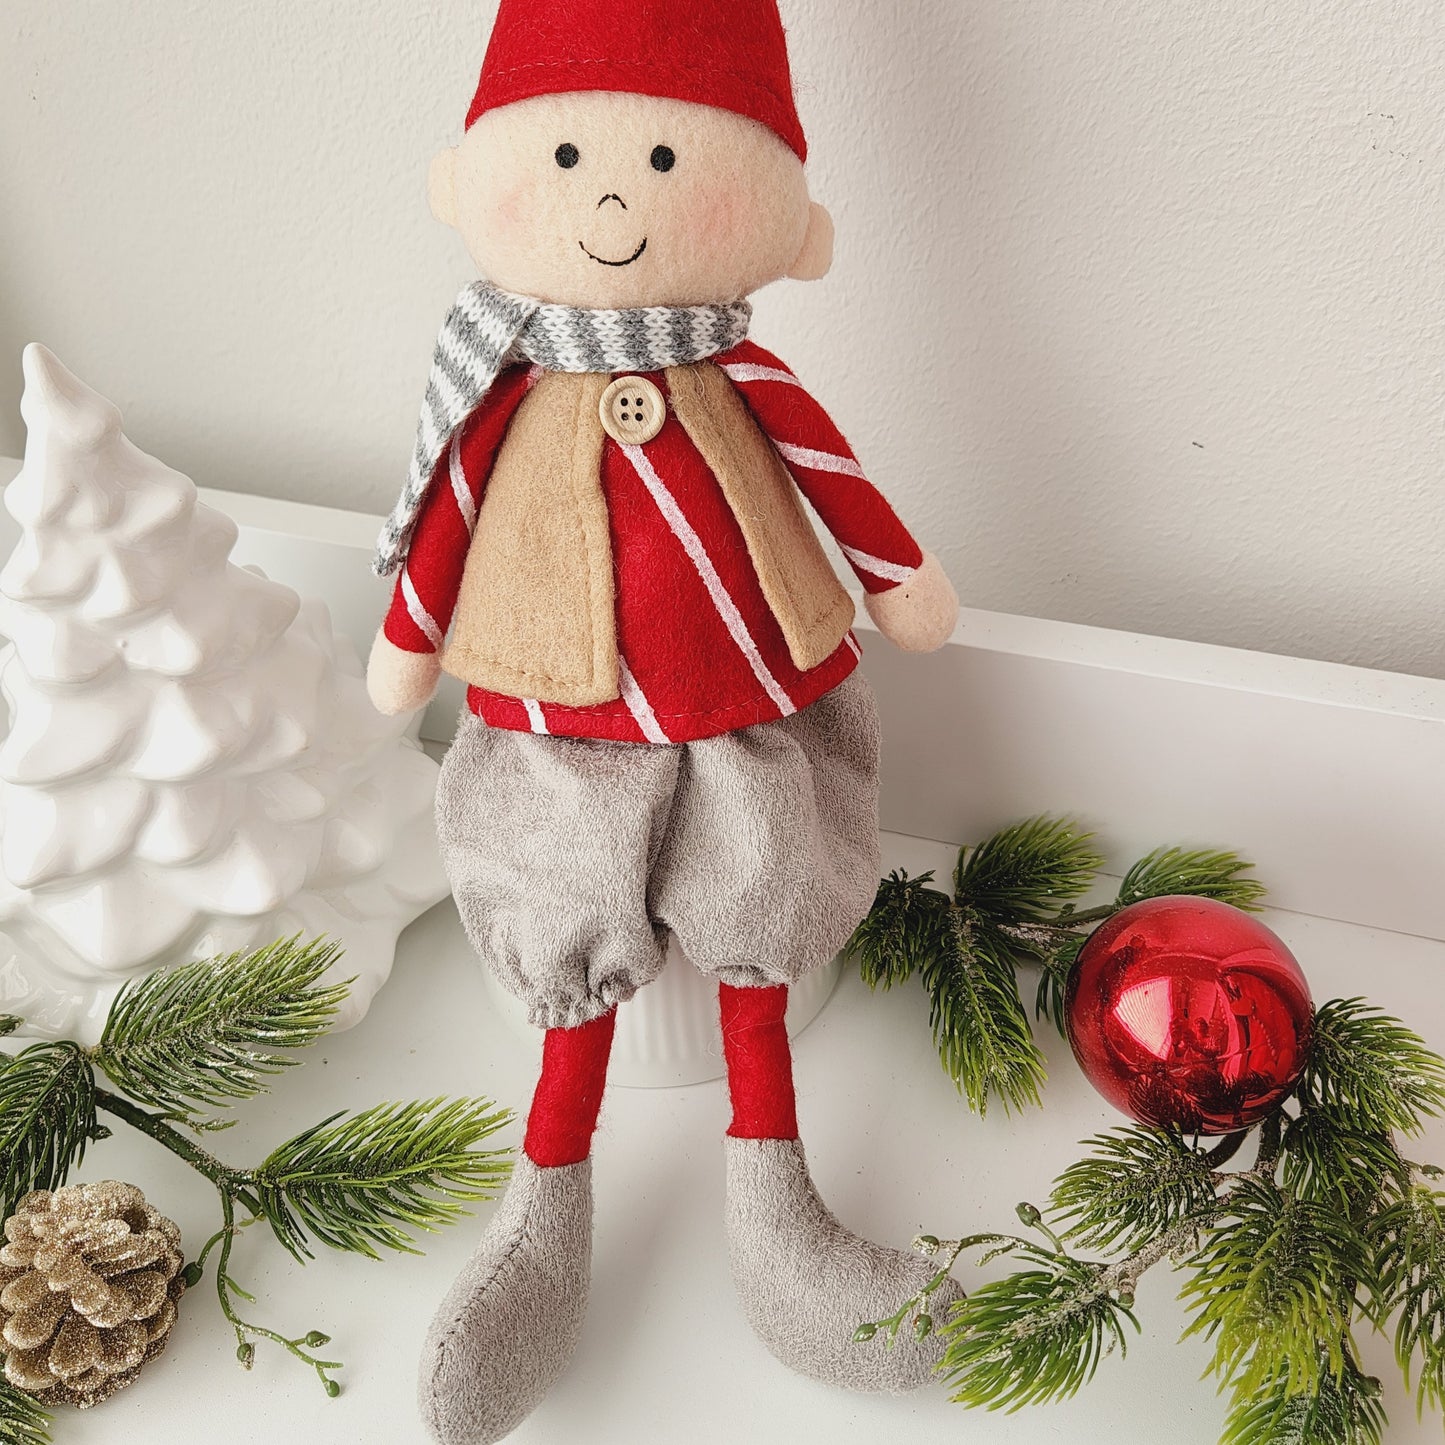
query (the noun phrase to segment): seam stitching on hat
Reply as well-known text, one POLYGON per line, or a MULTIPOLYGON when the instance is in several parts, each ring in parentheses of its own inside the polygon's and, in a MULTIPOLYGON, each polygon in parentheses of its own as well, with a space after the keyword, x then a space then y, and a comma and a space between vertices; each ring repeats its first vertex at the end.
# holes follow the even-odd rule
MULTIPOLYGON (((728 76, 780 102, 795 98, 787 97, 753 75, 728 68, 713 71, 714 73, 728 76)), ((586 66, 604 66, 614 69, 640 71, 650 74, 657 73, 652 67, 633 63, 601 59, 578 59, 567 61, 567 68, 586 66)), ((492 71, 485 79, 499 79, 506 76, 539 70, 554 70, 558 68, 556 62, 544 61, 520 64, 492 71)))

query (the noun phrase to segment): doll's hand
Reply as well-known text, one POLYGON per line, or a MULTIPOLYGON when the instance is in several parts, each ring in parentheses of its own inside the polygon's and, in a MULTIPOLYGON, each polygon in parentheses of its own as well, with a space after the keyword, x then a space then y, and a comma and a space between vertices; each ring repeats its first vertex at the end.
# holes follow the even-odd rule
POLYGON ((432 653, 412 653, 389 642, 383 631, 378 633, 371 652, 367 670, 367 686, 370 697, 378 711, 387 716, 397 716, 424 707, 435 693, 441 672, 439 655, 432 653))
POLYGON ((902 650, 910 652, 928 652, 940 648, 951 636, 958 618, 959 604, 955 590, 937 558, 932 553, 925 553, 923 563, 909 580, 885 592, 865 595, 865 605, 869 615, 881 633, 902 650))

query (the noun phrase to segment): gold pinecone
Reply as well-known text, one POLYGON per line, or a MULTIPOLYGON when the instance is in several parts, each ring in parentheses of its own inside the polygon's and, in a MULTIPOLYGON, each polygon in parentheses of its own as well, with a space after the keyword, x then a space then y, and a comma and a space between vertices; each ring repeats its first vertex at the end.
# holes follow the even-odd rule
POLYGON ((4 1374, 10 1383, 46 1404, 65 1402, 87 1409, 133 1381, 146 1361, 163 1351, 177 1316, 177 1302, 184 1289, 179 1228, 149 1205, 138 1188, 118 1181, 106 1181, 26 1194, 4 1225, 5 1244, 0 1249, 0 1354, 4 1354, 4 1374))

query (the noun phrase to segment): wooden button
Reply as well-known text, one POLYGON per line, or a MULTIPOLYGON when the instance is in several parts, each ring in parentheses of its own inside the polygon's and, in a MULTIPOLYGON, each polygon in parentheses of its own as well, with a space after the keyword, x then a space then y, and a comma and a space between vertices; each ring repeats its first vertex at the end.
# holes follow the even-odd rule
POLYGON ((609 436, 621 445, 643 445, 658 435, 666 421, 666 403, 662 393, 654 383, 641 376, 626 376, 614 380, 602 395, 599 408, 602 425, 609 436))

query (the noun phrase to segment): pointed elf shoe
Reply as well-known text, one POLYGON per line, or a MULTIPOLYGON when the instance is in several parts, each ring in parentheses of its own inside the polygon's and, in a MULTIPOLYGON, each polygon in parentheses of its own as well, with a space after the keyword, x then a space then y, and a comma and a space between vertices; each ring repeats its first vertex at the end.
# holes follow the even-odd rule
MULTIPOLYGON (((833 1386, 863 1392, 906 1393, 931 1384, 945 1344, 935 1333, 921 1342, 905 1331, 890 1348, 854 1342, 855 1332, 862 1323, 888 1317, 932 1279, 938 1266, 925 1258, 876 1245, 847 1231, 823 1204, 811 1180, 800 1141, 728 1137, 727 1142, 727 1229, 734 1282, 750 1326, 775 1357, 794 1371, 833 1386)), ((964 1294, 951 1278, 932 1294, 930 1308, 941 1320, 964 1294)))
POLYGON ((480 1245, 441 1305, 424 1346, 419 1379, 419 1406, 424 1420, 438 1445, 490 1445, 508 1435, 530 1415, 569 1363, 581 1332, 590 1284, 593 1208, 590 1159, 565 1167, 541 1168, 523 1154, 518 1160, 504 1200, 488 1226, 480 1245))

